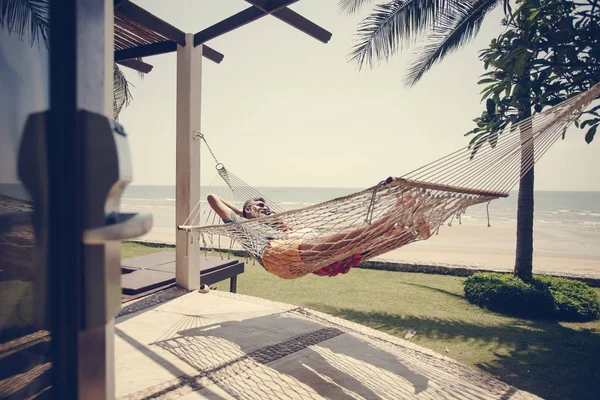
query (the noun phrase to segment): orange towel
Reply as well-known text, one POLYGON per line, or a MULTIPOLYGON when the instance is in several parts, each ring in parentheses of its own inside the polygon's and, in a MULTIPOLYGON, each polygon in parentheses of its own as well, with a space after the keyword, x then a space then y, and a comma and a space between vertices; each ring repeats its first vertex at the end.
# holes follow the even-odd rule
POLYGON ((293 279, 301 277, 311 272, 307 267, 300 256, 299 247, 303 240, 281 240, 277 239, 271 241, 265 248, 262 255, 262 260, 265 268, 271 273, 281 278, 288 279, 293 279))

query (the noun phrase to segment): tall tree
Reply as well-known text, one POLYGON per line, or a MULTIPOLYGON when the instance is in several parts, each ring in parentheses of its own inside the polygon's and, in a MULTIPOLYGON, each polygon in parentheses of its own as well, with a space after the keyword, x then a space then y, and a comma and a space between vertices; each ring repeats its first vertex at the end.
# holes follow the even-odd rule
MULTIPOLYGON (((50 33, 49 22, 49 0, 0 0, 0 27, 6 29, 9 34, 14 34, 22 40, 27 40, 30 46, 40 45, 40 43, 49 49, 49 37, 50 33)), ((132 100, 130 85, 119 66, 115 63, 113 67, 113 117, 117 120, 120 113, 132 100)))
MULTIPOLYGON (((413 87, 430 68, 445 57, 472 40, 478 33, 485 16, 500 4, 504 5, 505 13, 510 13, 509 0, 394 0, 374 6, 372 11, 358 26, 358 40, 350 55, 350 60, 357 63, 360 69, 366 64, 372 66, 374 61, 387 60, 400 50, 420 42, 423 46, 416 52, 417 56, 406 75, 406 84, 413 87)), ((342 11, 352 15, 373 0, 339 0, 339 6, 342 11)))
MULTIPOLYGON (((589 89, 600 81, 600 13, 599 0, 572 1, 568 0, 518 0, 516 12, 505 20, 506 31, 491 42, 489 47, 481 52, 480 57, 488 71, 478 83, 487 86, 481 91, 487 107, 476 120, 477 127, 466 134, 472 136, 471 143, 474 153, 486 142, 493 146, 500 139, 502 131, 510 125, 526 119, 533 114, 541 112, 546 107, 556 105, 589 89)), ((514 273, 525 280, 532 277, 533 263, 534 171, 532 167, 519 181, 516 255, 514 273)), ((585 136, 587 143, 592 142, 600 121, 600 105, 593 105, 581 114, 575 125, 587 130, 585 136)), ((534 159, 534 144, 530 140, 522 147, 521 156, 522 170, 534 159)), ((532 138, 531 124, 520 124, 522 139, 532 138)))

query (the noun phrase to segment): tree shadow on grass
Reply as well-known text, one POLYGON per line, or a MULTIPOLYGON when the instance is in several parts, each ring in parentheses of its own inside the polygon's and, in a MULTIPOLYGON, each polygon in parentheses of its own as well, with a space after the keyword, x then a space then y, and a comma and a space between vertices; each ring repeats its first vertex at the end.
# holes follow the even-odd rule
POLYGON ((554 322, 540 321, 516 320, 512 324, 494 326, 482 325, 456 320, 433 319, 376 312, 367 312, 315 303, 308 306, 329 314, 400 336, 409 329, 415 329, 418 335, 432 340, 470 342, 475 340, 510 349, 508 355, 495 352, 493 361, 475 364, 478 368, 517 388, 533 393, 545 399, 598 399, 600 392, 600 370, 597 366, 600 353, 600 333, 585 329, 580 331, 568 328, 554 322))
POLYGON ((429 286, 415 283, 406 282, 402 282, 403 285, 407 285, 416 287, 422 289, 431 290, 429 291, 434 291, 441 294, 451 296, 455 298, 464 299, 464 296, 455 293, 442 289, 429 286))

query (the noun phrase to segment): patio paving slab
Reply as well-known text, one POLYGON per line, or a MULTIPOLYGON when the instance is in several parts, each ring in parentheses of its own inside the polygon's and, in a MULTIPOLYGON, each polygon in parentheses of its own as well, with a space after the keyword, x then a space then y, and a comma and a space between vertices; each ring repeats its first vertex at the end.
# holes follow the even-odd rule
POLYGON ((396 399, 538 399, 534 395, 524 392, 444 356, 406 341, 360 325, 311 310, 233 293, 214 291, 207 294, 191 292, 150 308, 130 313, 116 320, 116 397, 124 399, 162 398, 169 399, 396 399))

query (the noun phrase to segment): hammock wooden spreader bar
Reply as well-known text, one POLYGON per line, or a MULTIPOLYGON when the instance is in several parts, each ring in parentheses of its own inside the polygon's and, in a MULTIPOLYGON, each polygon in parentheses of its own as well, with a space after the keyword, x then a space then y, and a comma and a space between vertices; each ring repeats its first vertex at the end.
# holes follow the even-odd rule
POLYGON ((408 188, 418 188, 433 191, 468 195, 472 195, 495 198, 508 197, 508 194, 503 192, 497 192, 459 187, 452 186, 450 185, 438 184, 403 178, 391 178, 391 177, 386 180, 386 184, 391 185, 396 185, 408 188))
POLYGON ((519 181, 563 134, 563 133, 590 103, 600 95, 600 83, 589 90, 560 104, 519 122, 510 125, 498 132, 481 138, 470 146, 458 150, 442 158, 401 176, 404 178, 424 182, 441 184, 502 193, 509 193, 519 181))
MULTIPOLYGON (((270 272, 283 278, 296 278, 311 273, 322 275, 334 275, 371 258, 416 241, 427 239, 451 218, 462 215, 468 207, 504 197, 562 135, 568 127, 600 93, 600 83, 591 89, 558 105, 512 125, 501 131, 479 138, 469 146, 402 176, 397 178, 388 178, 365 190, 299 209, 284 211, 267 199, 268 206, 278 211, 274 215, 228 224, 201 225, 196 214, 177 229, 199 233, 199 239, 207 247, 206 238, 212 245, 214 237, 226 236, 237 242, 250 253, 270 272)), ((233 194, 243 201, 260 195, 220 164, 219 174, 233 194)))

